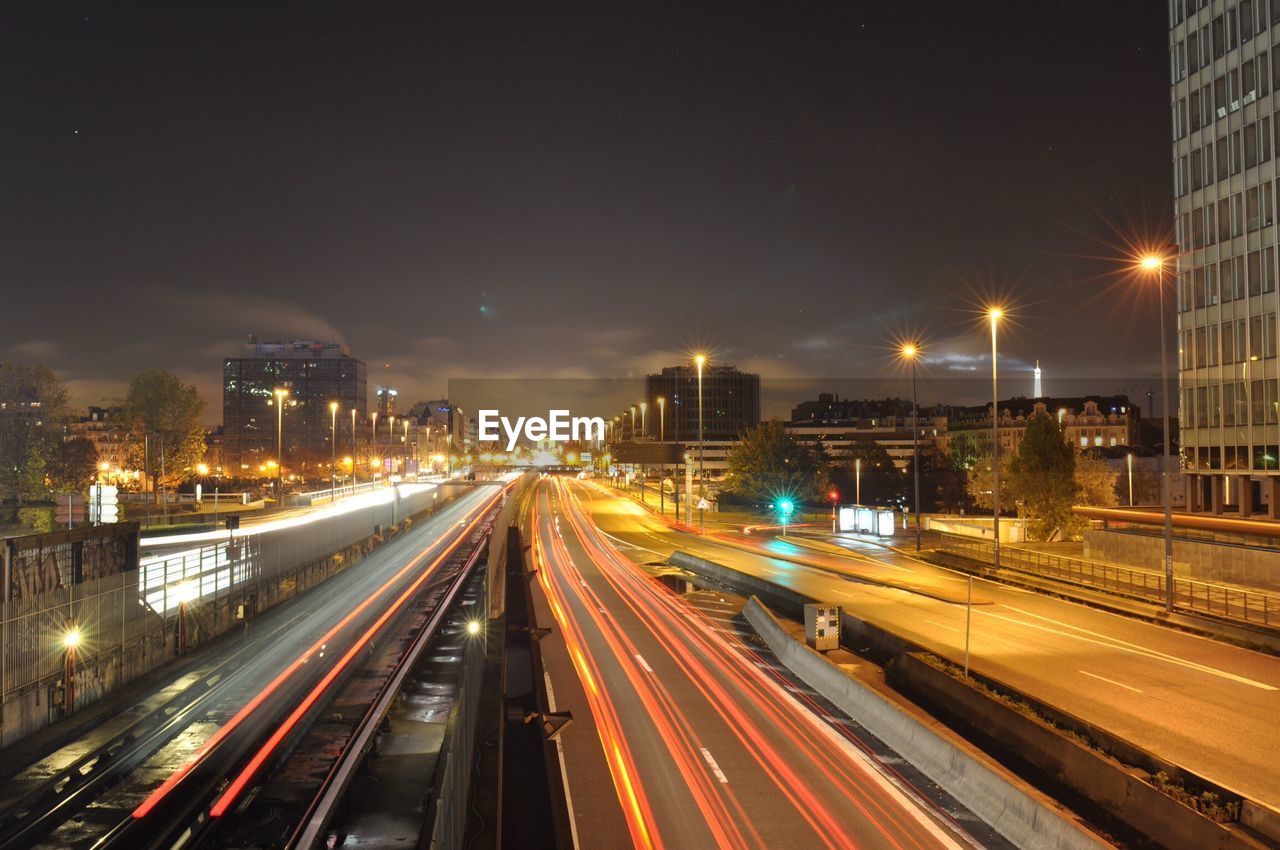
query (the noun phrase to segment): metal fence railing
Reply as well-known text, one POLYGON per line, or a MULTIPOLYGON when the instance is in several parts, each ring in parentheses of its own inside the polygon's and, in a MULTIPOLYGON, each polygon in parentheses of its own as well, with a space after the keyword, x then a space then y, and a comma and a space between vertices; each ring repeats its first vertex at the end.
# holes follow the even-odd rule
MULTIPOLYGON (((1148 601, 1163 603, 1166 597, 1165 576, 1159 572, 1098 562, 1034 550, 1001 545, 1000 567, 1148 601)), ((1174 607, 1247 623, 1271 626, 1280 625, 1280 595, 1257 590, 1175 577, 1173 584, 1174 607)), ((945 534, 941 538, 941 551, 988 565, 993 564, 993 545, 991 541, 945 534)))

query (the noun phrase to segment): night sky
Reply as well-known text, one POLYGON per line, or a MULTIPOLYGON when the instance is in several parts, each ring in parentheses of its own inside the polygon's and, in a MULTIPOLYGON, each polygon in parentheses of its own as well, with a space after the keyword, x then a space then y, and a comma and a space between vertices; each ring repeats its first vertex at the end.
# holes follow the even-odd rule
POLYGON ((483 376, 628 376, 680 361, 694 348, 772 377, 859 376, 894 369, 886 350, 897 333, 925 332, 935 375, 981 368, 987 339, 973 312, 986 297, 1005 296, 1017 315, 1002 348, 1002 370, 1041 359, 1048 375, 1101 376, 1158 371, 1155 310, 1115 268, 1128 241, 1157 239, 1171 228, 1166 4, 1131 1, 892 3, 734 4, 426 4, 29 3, 0 26, 0 317, 0 359, 45 359, 69 381, 79 404, 110 401, 139 368, 165 366, 201 387, 218 419, 220 362, 254 332, 261 337, 339 338, 369 364, 370 388, 385 376, 412 399, 443 395, 448 378, 483 376))

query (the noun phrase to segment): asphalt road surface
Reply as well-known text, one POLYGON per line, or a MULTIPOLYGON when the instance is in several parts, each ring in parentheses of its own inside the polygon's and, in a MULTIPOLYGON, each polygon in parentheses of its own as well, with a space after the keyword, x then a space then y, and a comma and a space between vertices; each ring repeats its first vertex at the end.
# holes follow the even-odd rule
POLYGON ((550 478, 540 484, 533 506, 533 562, 564 648, 551 652, 552 640, 543 642, 558 708, 574 710, 575 722, 560 735, 579 847, 762 847, 956 848, 976 846, 977 842, 914 788, 834 730, 761 667, 750 646, 644 573, 597 531, 575 499, 588 491, 563 479, 550 478), (601 813, 611 784, 619 805, 601 813))
MULTIPOLYGON (((1280 808, 1280 735, 1276 734, 1275 719, 1280 713, 1280 658, 997 583, 975 580, 970 640, 973 669, 1099 726, 1256 801, 1280 808)), ((594 522, 616 540, 631 545, 640 556, 661 560, 679 549, 846 607, 853 614, 957 662, 962 660, 965 642, 967 578, 870 543, 840 540, 852 549, 848 558, 826 555, 772 537, 761 540, 737 535, 733 542, 762 547, 757 555, 669 525, 628 498, 593 483, 579 486, 594 522), (833 571, 904 586, 904 590, 852 581, 833 571), (772 552, 826 566, 830 572, 769 556, 772 552)))

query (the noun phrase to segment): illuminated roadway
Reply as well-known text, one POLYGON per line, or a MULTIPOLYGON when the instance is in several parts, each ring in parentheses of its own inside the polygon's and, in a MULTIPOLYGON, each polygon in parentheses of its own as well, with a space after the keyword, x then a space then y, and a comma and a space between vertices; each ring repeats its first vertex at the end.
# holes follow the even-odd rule
MULTIPOLYGON (((1254 800, 1280 808, 1280 738, 1274 727, 1280 712, 1280 658, 997 583, 976 580, 970 650, 974 669, 1103 728, 1254 800)), ((661 560, 678 549, 845 607, 851 613, 955 661, 963 657, 966 577, 868 543, 844 542, 857 548, 849 558, 825 555, 775 539, 755 540, 763 553, 755 555, 673 527, 634 502, 593 483, 580 488, 599 528, 632 547, 627 553, 640 560, 661 560), (770 551, 885 582, 901 583, 942 598, 847 580, 828 572, 767 556, 770 551)), ((739 544, 755 539, 736 535, 739 544)))
POLYGON ((871 848, 954 848, 975 846, 973 840, 900 778, 838 733, 762 667, 753 649, 638 569, 597 532, 569 493, 584 493, 579 486, 553 476, 539 484, 531 513, 533 563, 564 646, 544 639, 543 651, 556 708, 573 710, 576 721, 563 731, 560 740, 579 847, 871 848))

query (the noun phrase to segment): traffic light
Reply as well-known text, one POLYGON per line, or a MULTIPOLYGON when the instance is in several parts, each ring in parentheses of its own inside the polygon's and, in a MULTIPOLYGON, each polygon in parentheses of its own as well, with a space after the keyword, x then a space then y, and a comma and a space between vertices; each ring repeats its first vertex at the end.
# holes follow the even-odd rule
POLYGON ((778 508, 784 520, 789 518, 794 511, 794 503, 790 500, 783 500, 778 503, 778 508))

